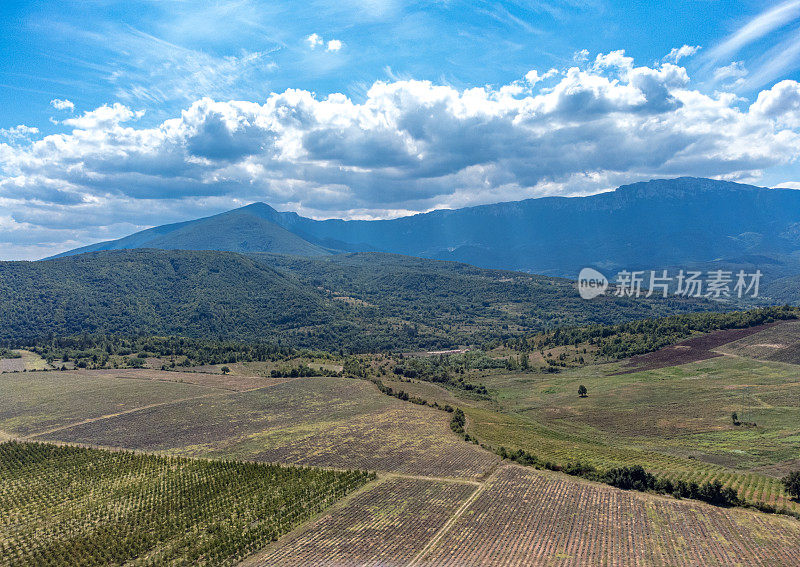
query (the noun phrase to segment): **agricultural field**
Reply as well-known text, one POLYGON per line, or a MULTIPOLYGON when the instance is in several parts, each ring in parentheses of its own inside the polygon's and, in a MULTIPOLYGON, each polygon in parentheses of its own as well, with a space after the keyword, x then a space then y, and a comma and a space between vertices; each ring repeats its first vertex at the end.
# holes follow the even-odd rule
POLYGON ((0 440, 15 437, 86 446, 133 449, 188 463, 200 458, 377 471, 378 480, 346 496, 324 512, 310 511, 303 525, 273 542, 248 548, 248 565, 525 565, 530 564, 773 565, 800 562, 800 520, 738 508, 718 508, 695 501, 625 491, 563 474, 514 465, 450 430, 452 414, 430 405, 464 409, 468 436, 489 448, 521 449, 557 466, 581 461, 602 470, 639 464, 660 477, 701 483, 719 481, 748 502, 800 514, 800 503, 789 499, 779 478, 800 463, 800 383, 795 365, 735 353, 736 346, 778 329, 784 323, 742 332, 723 331, 688 339, 688 354, 670 347, 623 362, 579 364, 576 346, 562 347, 569 364, 554 373, 523 369, 514 351, 453 353, 453 365, 441 364, 443 354, 334 356, 302 359, 302 364, 368 379, 332 376, 278 377, 272 371, 297 366, 299 359, 207 365, 169 370, 119 369, 10 373, 0 375, 0 385, 12 395, 0 399, 0 440), (423 379, 444 372, 457 379, 436 383, 423 379), (428 405, 397 399, 400 391, 428 405), (587 398, 576 395, 580 383, 588 388, 587 398), (387 396, 370 379, 381 381, 387 396), (486 393, 468 388, 482 384, 486 393))
POLYGON ((25 350, 17 349, 10 352, 16 356, 5 358, 0 357, 0 373, 7 372, 19 372, 28 371, 47 370, 53 368, 47 361, 35 353, 25 350))
POLYGON ((91 376, 136 380, 146 380, 174 382, 221 390, 236 391, 245 391, 267 387, 287 381, 291 378, 278 378, 267 375, 236 373, 232 372, 228 373, 203 371, 196 368, 192 368, 182 371, 173 371, 126 369, 83 371, 91 376))
MULTIPOLYGON (((381 394, 370 382, 348 378, 314 377, 294 379, 253 390, 201 396, 152 406, 63 428, 41 437, 48 440, 172 453, 189 456, 228 458, 346 468, 352 467, 435 476, 478 477, 500 458, 454 436, 449 427, 450 413, 414 405, 381 394)), ((154 380, 139 380, 136 386, 142 390, 166 386, 197 387, 192 385, 154 380)), ((128 378, 116 378, 117 382, 130 383, 128 378)), ((186 373, 187 381, 199 375, 186 373)))
POLYGON ((479 488, 471 483, 445 482, 433 480, 394 477, 381 481, 377 485, 369 487, 322 517, 274 544, 263 553, 259 553, 244 563, 248 566, 369 566, 384 566, 407 565, 475 492, 479 488))
POLYGON ((767 363, 735 357, 719 357, 686 365, 620 375, 605 372, 595 367, 535 378, 506 375, 487 379, 487 386, 495 391, 505 407, 563 434, 582 437, 611 445, 687 458, 737 469, 750 469, 797 456, 798 444, 795 438, 800 422, 800 382, 792 367, 778 363, 767 363), (579 398, 576 390, 581 383, 588 387, 589 397, 579 398), (755 423, 757 426, 735 425, 731 417, 735 411, 741 423, 755 423))
POLYGON ((374 475, 358 471, 336 471, 223 461, 209 461, 33 443, 0 443, 0 565, 54 565, 151 564, 233 565, 370 481, 374 475))
POLYGON ((800 321, 787 321, 770 326, 757 333, 725 345, 718 350, 723 353, 800 365, 800 321))
POLYGON ((86 420, 95 419, 148 406, 186 399, 225 393, 224 390, 175 381, 176 373, 164 373, 166 380, 153 380, 153 375, 143 375, 145 380, 132 379, 129 373, 73 371, 49 371, 45 372, 21 372, 0 374, 0 430, 19 436, 30 436, 86 420), (125 374, 129 378, 116 378, 125 374))
POLYGON ((507 566, 540 564, 555 565, 783 565, 800 563, 800 523, 792 519, 736 509, 723 509, 703 504, 624 491, 552 473, 510 465, 501 468, 485 485, 477 497, 426 550, 416 565, 444 566, 499 565, 507 566))
POLYGON ((627 374, 618 374, 619 364, 592 366, 549 375, 499 374, 482 378, 496 398, 501 411, 490 407, 464 407, 471 424, 467 431, 489 445, 526 450, 560 465, 580 461, 602 469, 639 464, 657 474, 676 480, 703 482, 718 480, 738 491, 746 500, 799 511, 799 505, 787 498, 777 475, 766 475, 763 468, 800 457, 800 384, 790 365, 757 361, 738 357, 722 356, 690 364, 627 374), (582 383, 589 389, 588 398, 578 398, 577 388, 582 383), (736 411, 741 425, 733 424, 731 413, 736 411))

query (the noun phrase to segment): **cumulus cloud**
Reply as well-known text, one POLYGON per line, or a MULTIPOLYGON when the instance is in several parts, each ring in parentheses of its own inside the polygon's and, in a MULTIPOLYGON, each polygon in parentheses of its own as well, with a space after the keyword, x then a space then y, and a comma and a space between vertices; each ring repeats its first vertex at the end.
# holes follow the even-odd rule
POLYGON ((319 46, 325 45, 325 50, 328 52, 336 52, 342 49, 343 45, 343 42, 337 39, 332 39, 326 42, 323 37, 316 33, 312 33, 311 35, 307 36, 305 40, 310 49, 314 50, 319 46))
POLYGON ((792 80, 785 80, 778 83, 768 90, 762 91, 750 109, 751 113, 774 121, 789 128, 800 128, 800 83, 792 80))
POLYGON ((686 70, 672 62, 640 67, 622 51, 614 51, 558 73, 533 71, 507 85, 464 89, 418 80, 375 81, 361 102, 336 93, 323 98, 298 88, 270 94, 261 102, 197 100, 179 114, 156 125, 138 125, 138 113, 119 102, 62 121, 70 130, 17 144, 0 143, 0 207, 18 222, 50 227, 63 218, 64 241, 91 241, 114 236, 108 225, 122 231, 156 217, 159 222, 173 221, 175 209, 193 217, 258 200, 316 217, 349 216, 372 218, 445 206, 453 207, 554 194, 589 194, 634 180, 685 175, 756 181, 765 169, 796 162, 800 145, 800 84, 786 80, 759 94, 752 106, 742 108, 740 97, 724 91, 710 95, 693 88, 686 70))
POLYGON ((33 136, 39 133, 39 129, 35 127, 30 127, 22 124, 9 128, 0 128, 0 138, 4 138, 10 142, 14 143, 29 140, 33 136))
POLYGON ((57 98, 50 101, 51 106, 58 110, 69 110, 70 112, 74 111, 74 103, 68 100, 58 99, 57 98))
POLYGON ((693 56, 695 54, 701 49, 701 46, 694 46, 684 45, 679 48, 672 48, 669 54, 664 57, 663 61, 670 62, 676 64, 678 64, 681 59, 693 56))
POLYGON ((559 74, 558 69, 552 68, 543 74, 541 74, 535 69, 528 71, 525 76, 525 80, 532 86, 542 81, 546 80, 559 74))
POLYGON ((115 103, 112 106, 104 105, 92 111, 87 111, 82 116, 63 120, 63 124, 79 129, 88 130, 107 130, 123 122, 141 117, 145 111, 133 111, 123 104, 115 103))
POLYGON ((322 37, 315 33, 313 33, 307 37, 306 41, 311 49, 315 49, 318 46, 324 44, 322 37))

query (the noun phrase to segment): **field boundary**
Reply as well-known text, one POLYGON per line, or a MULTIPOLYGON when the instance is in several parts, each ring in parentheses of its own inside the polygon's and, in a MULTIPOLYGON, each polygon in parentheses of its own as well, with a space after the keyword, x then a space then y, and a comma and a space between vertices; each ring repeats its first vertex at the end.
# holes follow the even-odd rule
POLYGON ((437 532, 420 550, 407 564, 408 567, 413 567, 417 566, 424 556, 432 549, 436 546, 458 520, 469 508, 480 495, 486 490, 497 471, 502 469, 502 467, 496 467, 487 478, 482 481, 476 489, 453 514, 437 532))
MULTIPOLYGON (((32 440, 61 431, 84 425, 118 417, 154 408, 172 405, 189 401, 214 397, 223 397, 265 389, 303 378, 302 376, 277 383, 243 390, 234 390, 194 384, 188 383, 192 385, 215 390, 214 392, 191 397, 150 404, 134 408, 111 414, 108 414, 53 428, 23 437, 32 440)), ((121 377, 116 379, 125 380, 131 379, 155 382, 157 380, 134 378, 123 378, 121 377)), ((164 380, 164 382, 173 382, 164 380)), ((181 383, 176 381, 173 383, 181 383)))
POLYGON ((378 472, 378 479, 368 483, 338 500, 332 505, 316 514, 305 522, 293 529, 263 548, 258 550, 238 563, 236 567, 253 567, 262 565, 261 560, 265 557, 275 548, 281 547, 302 536, 318 522, 322 518, 343 508, 353 499, 362 494, 373 490, 392 479, 402 475, 383 475, 378 472))

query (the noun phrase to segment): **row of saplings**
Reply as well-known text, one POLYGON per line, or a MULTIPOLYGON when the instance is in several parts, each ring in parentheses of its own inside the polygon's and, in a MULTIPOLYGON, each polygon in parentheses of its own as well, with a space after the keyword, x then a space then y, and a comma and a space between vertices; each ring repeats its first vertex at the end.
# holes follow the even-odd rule
POLYGON ((699 500, 719 506, 739 506, 744 504, 735 490, 723 486, 719 481, 707 482, 699 485, 694 482, 679 481, 675 482, 665 478, 656 476, 648 472, 640 465, 615 468, 605 472, 599 471, 593 466, 580 463, 572 463, 562 466, 550 462, 542 461, 535 456, 523 450, 509 451, 502 446, 497 452, 500 457, 509 459, 524 465, 563 472, 570 475, 608 484, 621 489, 672 495, 677 498, 686 498, 699 500))
MULTIPOLYGON (((703 501, 714 505, 727 507, 734 506, 752 506, 764 512, 774 513, 778 511, 775 507, 761 503, 750 503, 742 500, 734 489, 724 486, 718 481, 706 482, 701 484, 681 480, 674 482, 669 479, 653 475, 639 465, 615 468, 605 472, 599 471, 591 465, 579 463, 572 463, 562 466, 542 460, 524 450, 508 451, 504 446, 495 452, 500 456, 527 466, 563 472, 570 475, 605 483, 621 489, 655 493, 703 501)), ((784 477, 782 481, 788 495, 796 501, 800 501, 800 471, 795 471, 784 477)))

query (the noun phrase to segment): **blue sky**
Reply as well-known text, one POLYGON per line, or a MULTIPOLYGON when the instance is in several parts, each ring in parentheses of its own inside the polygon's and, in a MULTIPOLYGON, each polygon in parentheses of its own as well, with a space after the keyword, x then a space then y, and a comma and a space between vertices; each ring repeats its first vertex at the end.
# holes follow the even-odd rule
POLYGON ((682 175, 697 175, 800 188, 800 84, 800 0, 769 2, 713 0, 646 2, 571 0, 476 2, 313 1, 301 3, 238 1, 99 1, 3 2, 0 13, 0 258, 36 258, 86 243, 118 237, 144 227, 213 213, 258 200, 315 217, 379 218, 426 210, 554 194, 577 195, 607 190, 628 181, 682 175))

